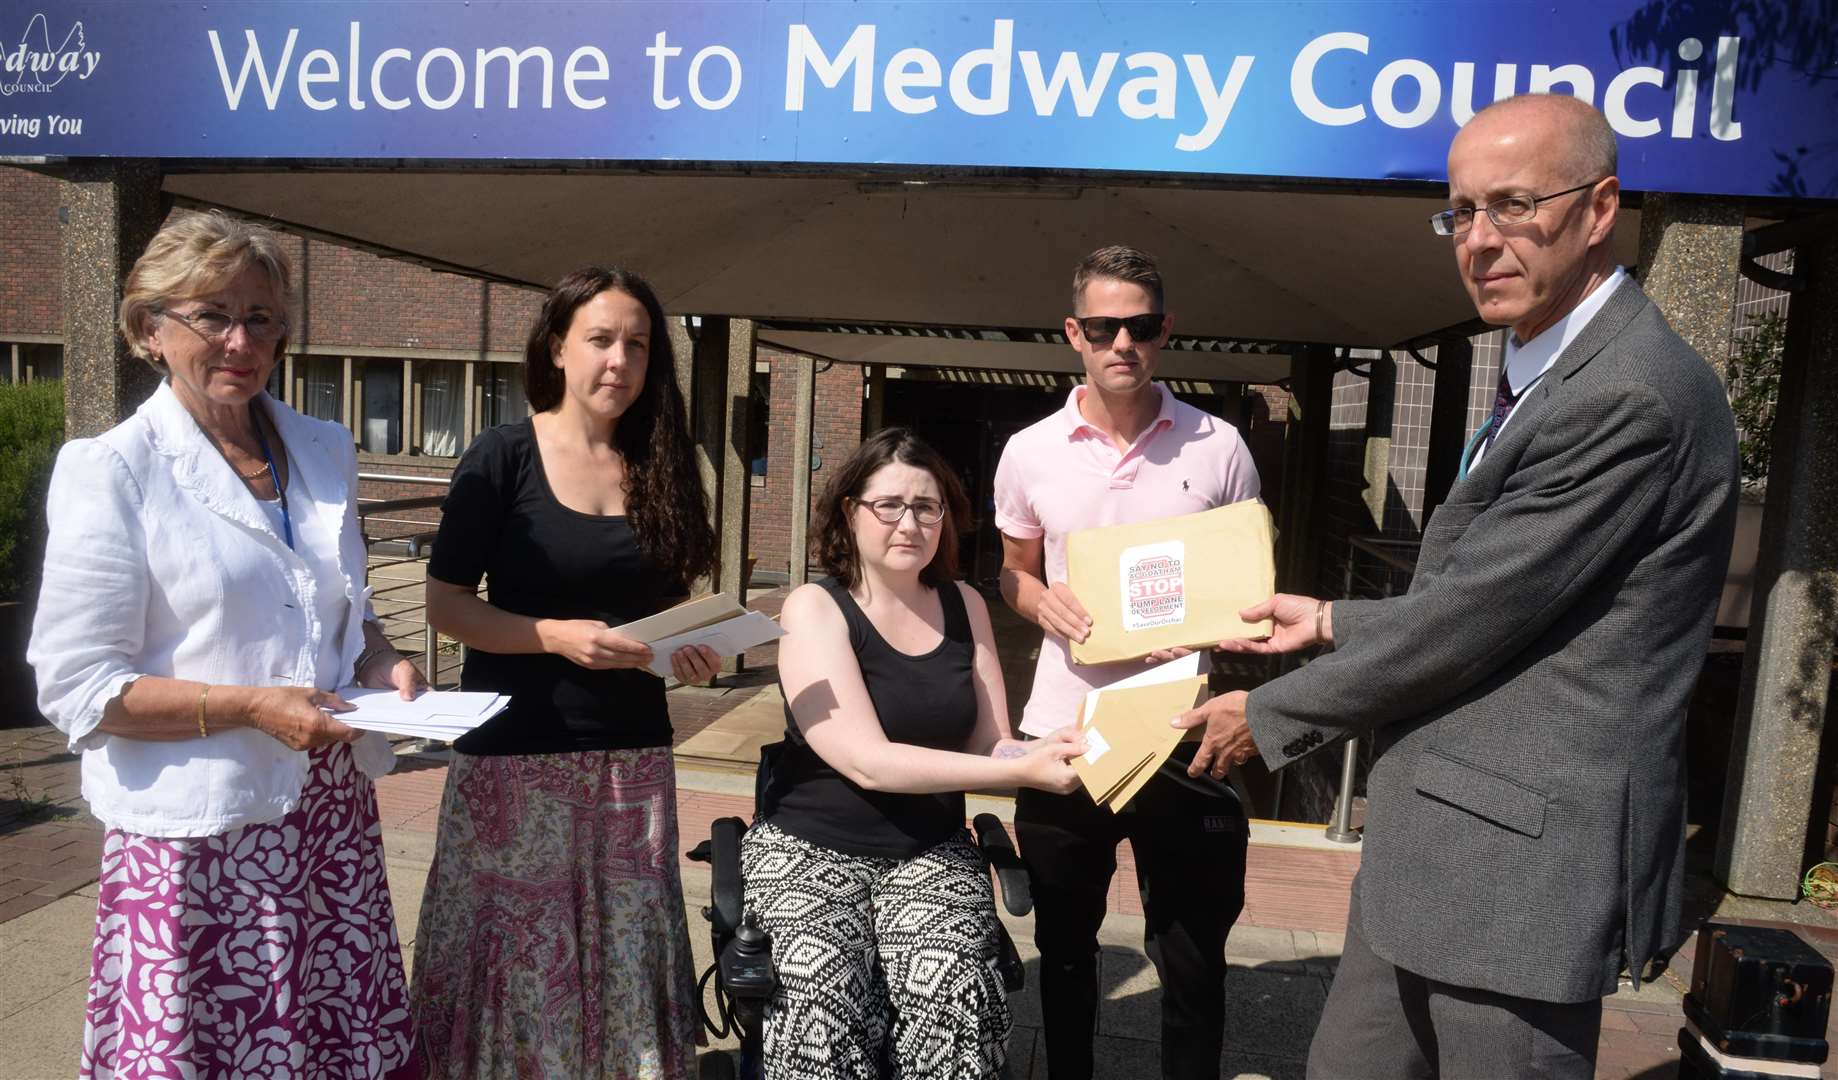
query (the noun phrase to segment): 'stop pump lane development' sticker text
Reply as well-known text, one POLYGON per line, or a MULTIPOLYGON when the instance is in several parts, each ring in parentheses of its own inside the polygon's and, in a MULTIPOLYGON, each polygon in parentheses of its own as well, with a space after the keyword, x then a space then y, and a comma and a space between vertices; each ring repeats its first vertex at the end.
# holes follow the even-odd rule
POLYGON ((1126 548, 1120 556, 1120 574, 1125 630, 1130 631, 1183 623, 1186 615, 1184 581, 1184 543, 1178 539, 1126 548))

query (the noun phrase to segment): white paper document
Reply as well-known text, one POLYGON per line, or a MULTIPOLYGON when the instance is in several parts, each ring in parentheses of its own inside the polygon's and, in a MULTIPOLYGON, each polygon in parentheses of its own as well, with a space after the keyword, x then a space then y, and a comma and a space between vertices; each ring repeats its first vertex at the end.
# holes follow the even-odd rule
POLYGON ((783 636, 784 632, 777 622, 760 612, 748 610, 737 616, 713 624, 648 642, 654 650, 654 658, 648 669, 662 677, 672 676, 671 655, 677 650, 688 645, 705 645, 722 657, 734 656, 746 650, 783 636))
POLYGON ((369 689, 352 686, 338 689, 339 696, 356 707, 349 711, 332 714, 334 718, 352 728, 449 741, 453 741, 504 710, 510 702, 509 696, 488 692, 426 691, 409 701, 404 701, 394 689, 369 689))
POLYGON ((1085 695, 1080 716, 1080 727, 1087 727, 1096 711, 1100 695, 1109 690, 1151 685, 1192 677, 1207 673, 1209 669, 1206 650, 1197 650, 1187 655, 1149 668, 1134 675, 1091 691, 1085 695))
POLYGON ((734 656, 748 649, 783 636, 784 632, 775 621, 761 613, 743 608, 731 594, 721 593, 699 598, 647 617, 612 628, 618 633, 651 646, 655 654, 649 670, 661 677, 671 677, 671 654, 687 645, 705 645, 722 657, 734 656))

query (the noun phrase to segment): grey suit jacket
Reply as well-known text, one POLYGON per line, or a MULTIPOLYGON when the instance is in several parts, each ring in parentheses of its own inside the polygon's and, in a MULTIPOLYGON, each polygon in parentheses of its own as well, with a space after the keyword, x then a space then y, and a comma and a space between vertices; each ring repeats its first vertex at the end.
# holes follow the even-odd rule
POLYGON ((1336 650, 1250 694, 1249 727, 1265 760, 1276 769, 1353 731, 1375 735, 1364 856, 1356 885, 1361 932, 1378 955, 1407 970, 1449 983, 1553 1002, 1577 1002, 1612 993, 1622 968, 1635 972, 1677 944, 1684 832, 1683 718, 1706 648, 1731 543, 1737 491, 1736 435, 1725 393, 1712 369, 1670 329, 1638 284, 1624 282, 1525 399, 1493 447, 1437 508, 1425 530, 1412 588, 1402 597, 1334 603, 1336 650))

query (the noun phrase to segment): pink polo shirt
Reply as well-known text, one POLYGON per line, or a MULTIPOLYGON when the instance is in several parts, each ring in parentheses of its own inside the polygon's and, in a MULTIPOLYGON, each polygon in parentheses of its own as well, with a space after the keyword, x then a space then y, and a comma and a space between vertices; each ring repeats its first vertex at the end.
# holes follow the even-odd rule
MULTIPOLYGON (((994 482, 996 524, 1003 533, 1022 540, 1043 537, 1045 582, 1066 580, 1066 536, 1077 530, 1197 512, 1260 496, 1260 481, 1245 441, 1229 423, 1179 401, 1158 382, 1161 405, 1157 418, 1126 452, 1118 452, 1108 437, 1086 421, 1078 409, 1087 387, 1076 386, 1060 410, 1014 435, 1004 448, 994 482)), ((1044 635, 1021 730, 1041 737, 1075 720, 1085 693, 1143 669, 1141 661, 1079 667, 1071 662, 1065 640, 1049 632, 1044 635)))

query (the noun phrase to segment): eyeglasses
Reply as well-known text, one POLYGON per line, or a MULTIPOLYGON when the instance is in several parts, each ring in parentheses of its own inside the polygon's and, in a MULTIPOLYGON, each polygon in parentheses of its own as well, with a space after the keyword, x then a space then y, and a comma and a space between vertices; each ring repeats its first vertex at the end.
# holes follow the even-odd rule
POLYGON ((889 497, 869 500, 854 500, 860 505, 867 508, 873 516, 883 524, 898 526, 910 509, 919 524, 927 526, 939 524, 946 513, 942 503, 934 500, 921 498, 908 502, 899 498, 889 497))
POLYGON ((238 324, 242 325, 250 339, 262 342, 277 341, 286 334, 288 327, 286 321, 261 313, 237 317, 219 311, 207 310, 191 313, 183 313, 167 308, 159 308, 157 314, 171 317, 181 322, 205 339, 215 341, 226 339, 238 324))
POLYGON ((1495 201, 1482 208, 1462 207, 1445 210, 1431 216, 1429 220, 1434 232, 1445 237, 1464 234, 1471 226, 1477 209, 1483 209, 1495 226, 1504 226, 1522 224, 1533 219, 1539 203, 1589 189, 1600 183, 1599 179, 1551 194, 1535 196, 1511 196, 1495 201))
POLYGON ((1157 311, 1125 317, 1096 316, 1074 317, 1084 338, 1093 345, 1101 346, 1110 344, 1117 335, 1120 328, 1127 328, 1132 340, 1137 342, 1150 341, 1159 336, 1165 316, 1157 311))

